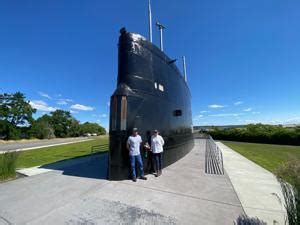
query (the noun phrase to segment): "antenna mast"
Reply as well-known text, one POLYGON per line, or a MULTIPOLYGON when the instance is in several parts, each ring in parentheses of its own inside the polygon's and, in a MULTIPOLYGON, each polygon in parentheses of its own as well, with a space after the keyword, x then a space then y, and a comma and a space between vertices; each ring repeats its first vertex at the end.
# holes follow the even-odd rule
POLYGON ((151 0, 148 0, 148 12, 149 20, 148 18, 149 22, 148 20, 149 24, 149 40, 152 44, 152 19, 151 4, 151 0))
POLYGON ((184 78, 185 82, 187 82, 187 78, 186 69, 186 65, 185 56, 182 57, 183 61, 183 66, 184 74, 184 78))
POLYGON ((158 26, 160 33, 160 48, 162 52, 163 50, 163 29, 167 28, 158 22, 156 22, 157 27, 158 26))

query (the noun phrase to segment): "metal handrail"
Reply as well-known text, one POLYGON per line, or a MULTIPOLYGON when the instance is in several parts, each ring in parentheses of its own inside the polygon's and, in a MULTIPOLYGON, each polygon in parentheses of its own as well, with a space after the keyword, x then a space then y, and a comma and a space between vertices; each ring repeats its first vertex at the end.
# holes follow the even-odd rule
POLYGON ((215 159, 217 163, 217 167, 218 166, 221 173, 222 174, 224 174, 224 172, 223 157, 222 152, 211 136, 209 135, 206 143, 207 153, 208 155, 208 150, 210 151, 209 153, 213 159, 215 159))

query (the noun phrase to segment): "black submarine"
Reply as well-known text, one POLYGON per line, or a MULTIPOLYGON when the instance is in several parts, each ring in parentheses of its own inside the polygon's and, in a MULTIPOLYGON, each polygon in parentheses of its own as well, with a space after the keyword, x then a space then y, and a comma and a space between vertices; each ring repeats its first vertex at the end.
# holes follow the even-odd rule
MULTIPOLYGON (((177 67, 174 60, 170 58, 163 52, 162 33, 164 26, 158 23, 156 24, 160 30, 161 41, 159 48, 152 43, 152 28, 150 0, 149 1, 149 41, 139 34, 127 32, 125 28, 121 28, 118 46, 118 70, 117 87, 110 99, 109 151, 108 172, 108 180, 120 180, 129 178, 129 156, 126 147, 126 142, 133 128, 137 127, 144 142, 147 141, 149 132, 157 128, 165 141, 163 159, 163 167, 167 166, 186 155, 194 146, 191 105, 191 95, 186 80, 186 74, 183 76, 177 67)), ((144 165, 146 165, 145 152, 141 149, 141 154, 144 165)), ((184 71, 185 69, 185 59, 184 61, 184 71)))

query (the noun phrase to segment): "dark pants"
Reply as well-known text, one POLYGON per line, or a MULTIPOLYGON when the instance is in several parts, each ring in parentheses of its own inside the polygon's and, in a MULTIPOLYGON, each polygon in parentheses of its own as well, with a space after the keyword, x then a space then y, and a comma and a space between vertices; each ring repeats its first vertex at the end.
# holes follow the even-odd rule
POLYGON ((131 174, 132 178, 136 178, 136 175, 135 164, 137 161, 139 171, 139 175, 142 177, 144 177, 143 166, 143 164, 140 153, 139 155, 134 155, 136 156, 129 155, 130 161, 131 170, 131 174))
POLYGON ((147 154, 147 159, 146 172, 148 173, 152 173, 154 172, 153 159, 153 153, 150 151, 148 151, 147 154))
POLYGON ((154 156, 155 166, 156 171, 158 171, 162 170, 162 153, 154 153, 153 156, 154 156))

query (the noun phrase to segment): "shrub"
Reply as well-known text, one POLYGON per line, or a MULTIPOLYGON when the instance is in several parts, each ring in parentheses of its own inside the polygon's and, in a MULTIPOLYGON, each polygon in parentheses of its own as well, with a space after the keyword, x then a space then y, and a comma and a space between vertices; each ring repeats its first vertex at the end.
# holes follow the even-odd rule
POLYGON ((19 140, 21 137, 21 130, 17 127, 13 125, 9 124, 7 130, 7 139, 14 140, 19 140))
POLYGON ((254 124, 250 124, 242 128, 234 128, 220 129, 216 128, 208 132, 214 139, 234 141, 250 142, 261 143, 278 144, 295 145, 300 145, 300 128, 296 127, 297 128, 286 128, 279 125, 272 125, 254 124))
POLYGON ((12 152, 8 153, 0 154, 0 180, 5 180, 9 178, 14 178, 16 175, 16 164, 18 156, 18 153, 16 152, 12 152))
POLYGON ((251 217, 243 215, 240 215, 234 224, 239 225, 266 225, 268 224, 263 221, 255 217, 251 217))
POLYGON ((279 168, 277 170, 275 173, 277 177, 277 178, 280 183, 284 197, 284 205, 286 209, 287 213, 288 224, 291 225, 299 225, 300 223, 300 160, 290 158, 290 159, 279 168))

